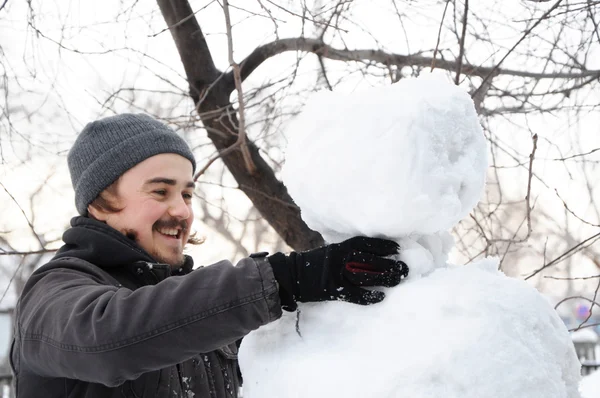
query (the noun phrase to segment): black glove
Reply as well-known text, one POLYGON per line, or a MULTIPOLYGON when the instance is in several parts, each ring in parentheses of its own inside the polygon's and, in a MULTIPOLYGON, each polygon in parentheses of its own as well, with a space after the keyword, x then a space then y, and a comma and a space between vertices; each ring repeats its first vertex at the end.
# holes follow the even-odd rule
POLYGON ((401 279, 408 275, 408 268, 405 263, 384 257, 399 253, 399 245, 395 242, 377 238, 355 237, 342 242, 299 253, 293 252, 287 256, 282 253, 276 253, 268 258, 279 286, 279 293, 283 310, 294 311, 297 307, 296 301, 309 302, 339 300, 364 305, 381 302, 385 296, 383 292, 364 289, 359 286, 379 286, 392 287, 400 283, 401 279))

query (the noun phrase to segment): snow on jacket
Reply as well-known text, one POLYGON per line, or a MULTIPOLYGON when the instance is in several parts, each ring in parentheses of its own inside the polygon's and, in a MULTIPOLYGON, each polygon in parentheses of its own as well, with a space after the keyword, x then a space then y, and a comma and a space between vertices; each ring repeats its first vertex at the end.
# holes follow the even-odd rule
POLYGON ((12 344, 11 359, 18 398, 43 397, 103 398, 178 397, 211 398, 236 397, 239 384, 236 341, 255 329, 280 317, 281 312, 276 283, 270 266, 264 256, 243 259, 234 267, 228 260, 192 271, 192 260, 187 256, 184 266, 172 274, 170 266, 157 263, 134 242, 105 224, 86 217, 75 217, 63 237, 65 244, 51 261, 37 270, 26 283, 16 309, 15 336, 12 344))

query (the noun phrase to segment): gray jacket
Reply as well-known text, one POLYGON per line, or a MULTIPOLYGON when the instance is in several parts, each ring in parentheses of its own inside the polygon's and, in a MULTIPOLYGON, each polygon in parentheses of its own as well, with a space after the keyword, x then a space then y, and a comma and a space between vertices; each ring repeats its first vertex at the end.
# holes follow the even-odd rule
POLYGON ((84 217, 75 217, 63 237, 65 243, 54 259, 34 273, 25 286, 16 309, 15 335, 11 353, 11 362, 15 376, 17 398, 43 397, 158 397, 182 397, 207 398, 236 397, 239 385, 236 342, 251 331, 280 317, 281 311, 277 287, 271 268, 264 255, 243 259, 235 266, 226 261, 192 271, 192 260, 188 257, 184 266, 173 274, 168 265, 154 263, 153 259, 132 241, 103 223, 84 217))

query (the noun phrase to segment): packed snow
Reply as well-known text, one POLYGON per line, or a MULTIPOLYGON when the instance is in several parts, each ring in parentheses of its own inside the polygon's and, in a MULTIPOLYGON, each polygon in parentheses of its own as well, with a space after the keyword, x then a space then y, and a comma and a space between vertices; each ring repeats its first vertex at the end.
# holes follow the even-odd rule
POLYGON ((413 234, 429 234, 450 229, 471 211, 483 192, 487 162, 486 142, 469 96, 459 89, 433 77, 417 79, 405 79, 394 85, 379 87, 349 95, 326 91, 316 95, 287 131, 288 145, 283 173, 283 179, 290 193, 302 211, 302 217, 311 228, 322 233, 327 241, 335 241, 342 237, 355 235, 401 237, 413 234))
POLYGON ((493 397, 530 398, 577 397, 578 367, 562 323, 535 290, 521 281, 507 278, 497 271, 495 262, 489 261, 462 267, 439 269, 428 276, 407 283, 400 288, 389 289, 385 302, 369 307, 361 307, 345 303, 310 304, 301 306, 298 335, 296 331, 296 314, 285 314, 283 320, 262 328, 244 340, 241 358, 245 398, 262 397, 355 397, 478 398, 493 397))
POLYGON ((260 328, 243 339, 240 356, 245 398, 397 397, 416 398, 578 398, 580 367, 567 329, 551 306, 532 286, 498 272, 496 259, 486 259, 463 267, 446 262, 453 243, 448 230, 475 207, 484 189, 488 150, 472 101, 466 92, 441 78, 429 76, 416 79, 405 79, 396 84, 349 94, 321 93, 313 98, 289 129, 289 142, 283 176, 287 187, 301 209, 304 220, 312 228, 321 232, 329 243, 357 235, 380 236, 396 240, 402 248, 398 258, 408 263, 410 274, 397 288, 385 289, 386 299, 380 304, 364 307, 342 302, 300 304, 298 313, 286 313, 280 320, 260 328))

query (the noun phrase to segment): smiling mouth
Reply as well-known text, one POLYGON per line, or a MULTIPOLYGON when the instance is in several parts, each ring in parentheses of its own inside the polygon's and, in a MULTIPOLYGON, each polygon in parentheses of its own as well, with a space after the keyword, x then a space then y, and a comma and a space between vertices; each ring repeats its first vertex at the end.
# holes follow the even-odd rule
POLYGON ((180 239, 183 232, 179 229, 171 228, 159 228, 161 229, 156 229, 157 232, 169 238, 174 239, 180 239))

